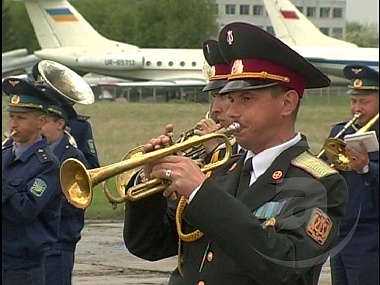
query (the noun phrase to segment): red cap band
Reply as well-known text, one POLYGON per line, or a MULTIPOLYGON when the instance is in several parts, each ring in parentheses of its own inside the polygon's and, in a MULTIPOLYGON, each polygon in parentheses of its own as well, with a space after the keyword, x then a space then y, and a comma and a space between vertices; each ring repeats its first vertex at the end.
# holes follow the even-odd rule
POLYGON ((228 76, 228 80, 245 79, 265 79, 264 83, 271 82, 275 82, 293 89, 302 97, 304 90, 306 86, 307 80, 304 76, 288 68, 267 60, 261 59, 238 59, 233 62, 230 75, 228 76))

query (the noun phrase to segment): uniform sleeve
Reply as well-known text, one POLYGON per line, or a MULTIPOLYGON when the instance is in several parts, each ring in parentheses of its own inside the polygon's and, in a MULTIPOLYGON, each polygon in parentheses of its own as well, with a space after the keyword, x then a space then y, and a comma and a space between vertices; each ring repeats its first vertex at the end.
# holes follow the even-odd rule
POLYGON ((6 180, 5 184, 3 180, 2 199, 2 210, 3 216, 5 216, 16 223, 22 223, 26 224, 36 219, 40 212, 59 194, 58 190, 60 189, 59 180, 59 169, 58 165, 51 162, 49 166, 45 163, 43 163, 44 169, 40 168, 36 175, 30 180, 24 183, 19 179, 6 180))
POLYGON ((234 266, 243 271, 259 284, 292 284, 311 267, 326 260, 329 249, 337 238, 339 226, 339 221, 343 215, 347 198, 347 190, 344 180, 340 175, 336 174, 319 181, 315 179, 305 179, 297 180, 289 179, 289 184, 283 187, 290 190, 281 192, 289 195, 283 208, 276 220, 276 225, 264 228, 261 222, 257 219, 246 205, 221 189, 210 178, 205 182, 186 210, 186 216, 189 222, 205 234, 231 258, 233 264, 226 264, 226 266, 234 266), (316 211, 326 214, 330 220, 329 233, 322 245, 317 235, 312 239, 312 230, 316 230, 314 223, 310 229, 310 223, 314 218, 316 211), (276 274, 262 274, 262 272, 276 272, 276 274))
MULTIPOLYGON (((149 261, 154 261, 173 256, 177 254, 178 240, 174 218, 177 200, 172 201, 165 198, 162 193, 158 193, 137 201, 127 201, 125 204, 125 211, 123 237, 125 245, 130 252, 136 256, 149 261)), ((131 181, 135 181, 134 177, 131 181)))

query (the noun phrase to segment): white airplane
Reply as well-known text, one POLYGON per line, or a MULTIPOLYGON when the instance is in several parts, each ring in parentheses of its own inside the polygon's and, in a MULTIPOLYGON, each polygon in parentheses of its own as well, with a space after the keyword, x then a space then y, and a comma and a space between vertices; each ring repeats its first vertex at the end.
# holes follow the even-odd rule
POLYGON ((2 53, 2 77, 13 75, 18 75, 25 74, 31 71, 31 67, 40 60, 37 56, 32 54, 28 54, 27 49, 17 49, 9 51, 2 53))
POLYGON ((344 80, 343 69, 345 65, 352 64, 358 64, 367 65, 379 71, 379 48, 367 48, 359 47, 355 44, 333 38, 325 35, 310 21, 288 0, 264 0, 265 7, 272 23, 276 36, 295 50, 332 78, 336 82, 340 78, 344 80))
MULTIPOLYGON (((166 81, 170 84, 177 83, 201 86, 207 82, 203 71, 207 68, 202 49, 182 49, 140 48, 136 46, 110 40, 100 35, 77 11, 67 0, 23 0, 41 49, 34 52, 39 58, 56 61, 78 71, 90 72, 137 81, 166 81)), ((378 62, 378 54, 374 55, 371 49, 363 53, 357 47, 344 49, 340 47, 322 47, 302 47, 294 46, 293 48, 327 74, 337 75, 344 79, 342 72, 343 65, 355 62, 366 63, 378 62), (371 62, 367 61, 367 57, 371 58, 371 62)))

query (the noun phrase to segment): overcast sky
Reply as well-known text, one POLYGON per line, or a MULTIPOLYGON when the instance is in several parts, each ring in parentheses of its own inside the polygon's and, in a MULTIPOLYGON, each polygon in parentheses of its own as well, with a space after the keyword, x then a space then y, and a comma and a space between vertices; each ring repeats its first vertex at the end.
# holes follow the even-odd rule
POLYGON ((378 13, 379 5, 379 0, 347 0, 347 20, 352 21, 357 21, 364 24, 370 24, 374 23, 378 25, 379 25, 379 11, 378 13))

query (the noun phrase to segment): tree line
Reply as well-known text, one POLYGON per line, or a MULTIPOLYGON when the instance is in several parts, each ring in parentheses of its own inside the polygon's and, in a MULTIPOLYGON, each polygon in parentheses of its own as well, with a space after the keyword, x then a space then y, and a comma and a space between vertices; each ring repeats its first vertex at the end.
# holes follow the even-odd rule
MULTIPOLYGON (((71 3, 100 34, 110 39, 128 43, 146 48, 200 48, 200 44, 204 39, 217 36, 219 28, 216 20, 215 5, 215 0, 128 0, 72 0, 71 3)), ((40 48, 36 38, 23 2, 2 1, 2 52, 20 48, 27 48, 30 53, 40 48)), ((378 47, 379 40, 376 25, 364 25, 354 22, 347 22, 346 40, 363 47, 378 47)))

